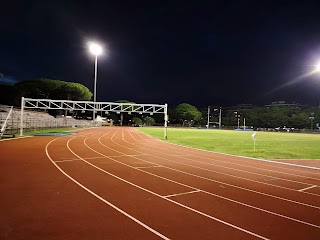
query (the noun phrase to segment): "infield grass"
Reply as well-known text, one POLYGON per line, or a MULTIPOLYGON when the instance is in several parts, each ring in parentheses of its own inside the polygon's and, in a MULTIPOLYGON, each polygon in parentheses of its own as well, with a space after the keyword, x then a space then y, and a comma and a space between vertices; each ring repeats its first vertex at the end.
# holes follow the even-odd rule
MULTIPOLYGON (((248 132, 229 130, 217 130, 195 129, 182 129, 168 128, 168 139, 165 141, 172 143, 222 153, 226 153, 235 155, 266 159, 320 159, 320 134, 285 133, 281 132, 256 132, 256 151, 254 151, 253 146, 252 132, 248 132)), ((163 140, 164 131, 163 128, 138 128, 138 130, 161 140, 163 140)))

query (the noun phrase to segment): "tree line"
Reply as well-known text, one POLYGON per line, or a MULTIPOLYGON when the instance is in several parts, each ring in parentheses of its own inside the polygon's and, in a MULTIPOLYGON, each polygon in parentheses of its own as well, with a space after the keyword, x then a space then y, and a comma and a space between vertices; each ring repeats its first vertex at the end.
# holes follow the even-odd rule
MULTIPOLYGON (((256 107, 235 113, 230 110, 222 109, 221 123, 223 127, 228 126, 237 126, 238 122, 242 125, 245 117, 247 127, 258 128, 287 128, 304 129, 302 128, 314 129, 319 128, 320 116, 320 108, 309 108, 304 110, 288 107, 278 107, 256 107)), ((47 99, 83 101, 90 101, 93 95, 91 91, 86 87, 79 83, 41 78, 38 79, 20 82, 13 85, 0 84, 0 88, 1 104, 20 106, 22 96, 31 98, 42 99, 47 99)), ((207 111, 200 111, 197 107, 187 103, 181 103, 175 107, 168 109, 169 120, 169 124, 184 126, 186 127, 199 126, 206 127, 208 118, 207 111)), ((107 117, 112 118, 120 125, 148 125, 161 124, 164 120, 163 115, 147 116, 141 116, 138 114, 131 115, 122 113, 118 114, 114 113, 110 113, 107 117)), ((212 112, 209 117, 210 127, 217 127, 218 123, 218 112, 212 112)), ((134 102, 126 100, 118 100, 117 103, 134 103, 134 102)))
MULTIPOLYGON (((221 121, 222 127, 234 127, 243 126, 245 123, 246 128, 254 128, 252 129, 262 128, 283 130, 304 129, 320 129, 320 108, 313 107, 304 109, 294 108, 287 106, 260 107, 262 106, 236 112, 232 110, 224 109, 222 107, 221 121)), ((207 111, 200 112, 197 108, 189 104, 183 103, 185 104, 180 104, 173 110, 171 110, 171 123, 186 126, 198 125, 202 126, 206 126, 208 121, 208 115, 207 111)), ((209 117, 210 127, 218 127, 219 117, 219 111, 211 111, 209 117)))
POLYGON ((29 80, 20 82, 13 85, 1 84, 0 87, 1 103, 9 105, 20 106, 21 101, 21 97, 24 97, 40 99, 54 99, 58 100, 62 99, 67 100, 76 100, 80 101, 82 100, 86 101, 90 100, 93 95, 89 89, 83 85, 79 83, 71 82, 65 82, 65 81, 40 78, 41 79, 29 80))

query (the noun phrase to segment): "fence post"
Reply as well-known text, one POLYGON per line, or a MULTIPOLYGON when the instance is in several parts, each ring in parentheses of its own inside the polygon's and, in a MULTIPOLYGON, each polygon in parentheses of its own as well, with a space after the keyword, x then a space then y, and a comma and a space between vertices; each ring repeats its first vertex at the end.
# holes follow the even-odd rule
POLYGON ((21 100, 21 112, 20 127, 20 136, 23 136, 23 122, 24 108, 24 97, 22 97, 21 100))

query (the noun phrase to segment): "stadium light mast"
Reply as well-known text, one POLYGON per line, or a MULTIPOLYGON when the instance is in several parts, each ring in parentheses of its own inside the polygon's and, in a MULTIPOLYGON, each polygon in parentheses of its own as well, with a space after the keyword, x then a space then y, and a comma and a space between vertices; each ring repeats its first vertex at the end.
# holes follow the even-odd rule
POLYGON ((96 94, 97 76, 97 65, 98 55, 101 55, 103 51, 101 46, 98 44, 93 42, 89 42, 88 44, 90 52, 94 55, 95 55, 95 64, 94 85, 94 91, 93 100, 94 104, 93 111, 93 125, 95 125, 95 110, 96 94))

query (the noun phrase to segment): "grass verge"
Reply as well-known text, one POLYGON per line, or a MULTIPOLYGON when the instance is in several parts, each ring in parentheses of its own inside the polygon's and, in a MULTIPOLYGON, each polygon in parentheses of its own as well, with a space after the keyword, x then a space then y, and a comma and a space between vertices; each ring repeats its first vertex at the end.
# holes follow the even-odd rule
POLYGON ((29 136, 31 135, 43 133, 56 132, 64 132, 73 130, 77 130, 77 128, 67 127, 63 128, 57 128, 49 129, 37 130, 33 131, 25 132, 24 133, 25 136, 29 136))

